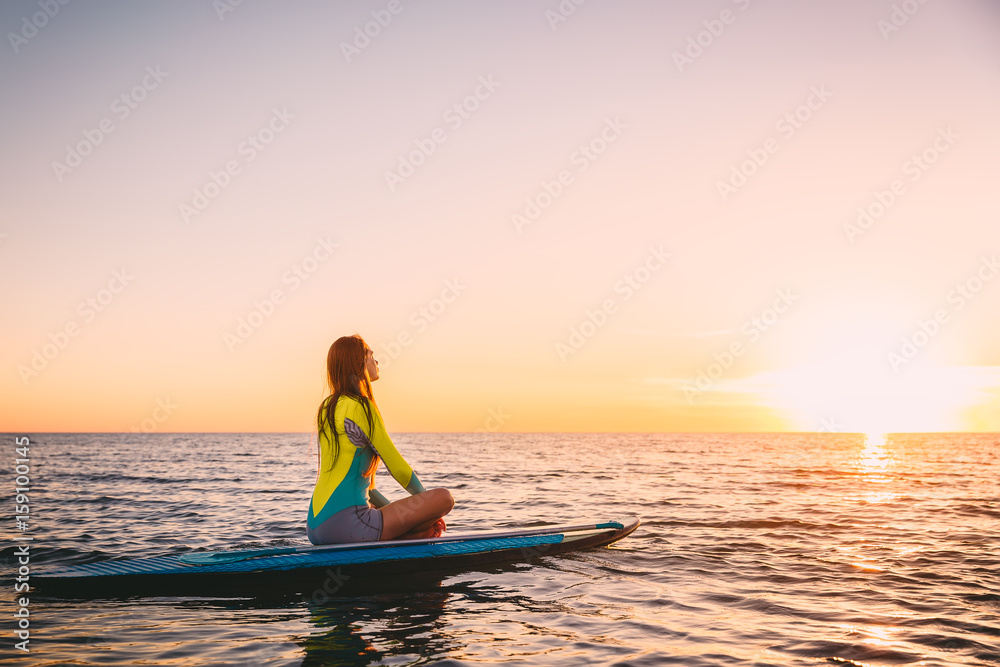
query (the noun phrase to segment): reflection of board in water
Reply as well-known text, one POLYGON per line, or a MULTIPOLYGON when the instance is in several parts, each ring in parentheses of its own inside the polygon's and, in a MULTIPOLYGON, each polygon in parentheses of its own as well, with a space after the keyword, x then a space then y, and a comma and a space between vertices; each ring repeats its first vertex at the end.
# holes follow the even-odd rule
POLYGON ((477 594, 474 587, 456 586, 440 587, 441 573, 431 573, 419 577, 417 582, 411 582, 409 577, 392 577, 376 585, 376 590, 366 587, 363 595, 351 598, 350 603, 308 604, 309 620, 314 630, 293 640, 304 650, 301 667, 338 665, 381 664, 399 656, 432 658, 460 651, 463 646, 461 640, 448 632, 427 630, 443 627, 442 617, 449 610, 448 603, 457 593, 464 597, 477 594), (383 641, 372 642, 369 630, 373 625, 385 628, 383 641))
POLYGON ((116 597, 132 595, 252 595, 265 592, 304 593, 320 590, 333 596, 350 577, 386 575, 468 567, 506 561, 536 562, 538 558, 612 543, 630 534, 640 523, 637 518, 623 522, 615 521, 596 524, 542 527, 518 531, 461 534, 429 539, 234 551, 204 552, 92 563, 56 569, 39 574, 35 581, 40 594, 63 597, 116 597))

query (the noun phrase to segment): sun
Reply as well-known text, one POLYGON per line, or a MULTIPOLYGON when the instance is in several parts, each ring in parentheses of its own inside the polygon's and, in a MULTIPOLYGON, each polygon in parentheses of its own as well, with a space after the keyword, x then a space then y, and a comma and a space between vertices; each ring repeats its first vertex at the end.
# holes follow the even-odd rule
POLYGON ((878 434, 894 432, 941 432, 965 430, 968 426, 966 414, 981 401, 985 391, 997 381, 978 367, 941 367, 915 360, 904 371, 894 372, 882 359, 856 355, 845 355, 834 359, 761 374, 753 378, 765 402, 785 416, 794 429, 809 431, 824 430, 878 434))

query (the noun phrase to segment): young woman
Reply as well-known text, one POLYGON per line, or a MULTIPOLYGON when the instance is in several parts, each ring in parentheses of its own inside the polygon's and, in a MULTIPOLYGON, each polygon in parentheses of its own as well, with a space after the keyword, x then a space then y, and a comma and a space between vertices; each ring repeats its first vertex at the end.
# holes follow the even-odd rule
POLYGON ((336 339, 328 352, 327 371, 331 394, 322 402, 317 414, 319 457, 318 477, 310 504, 307 522, 307 535, 314 545, 322 544, 434 537, 440 536, 446 528, 443 518, 455 505, 451 493, 445 488, 425 490, 416 475, 399 453, 388 435, 372 394, 371 383, 379 378, 378 364, 370 348, 359 335, 336 339), (375 472, 381 459, 395 480, 412 495, 391 503, 375 489, 375 472))

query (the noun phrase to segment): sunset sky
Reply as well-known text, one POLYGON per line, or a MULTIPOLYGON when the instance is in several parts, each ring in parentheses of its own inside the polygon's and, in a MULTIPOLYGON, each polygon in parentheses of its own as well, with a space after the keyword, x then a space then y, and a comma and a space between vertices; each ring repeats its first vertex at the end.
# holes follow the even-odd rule
POLYGON ((308 431, 324 391, 324 361, 332 340, 356 332, 367 338, 383 368, 374 392, 390 431, 1000 431, 1000 165, 1000 5, 989 0, 657 1, 475 1, 270 2, 245 0, 71 3, 18 1, 0 4, 3 78, 0 247, 3 431, 308 431))

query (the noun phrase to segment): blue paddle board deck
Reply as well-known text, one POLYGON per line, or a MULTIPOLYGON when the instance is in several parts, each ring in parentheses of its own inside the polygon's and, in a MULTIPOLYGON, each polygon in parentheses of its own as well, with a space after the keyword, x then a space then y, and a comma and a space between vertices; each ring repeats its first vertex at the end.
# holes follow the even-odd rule
POLYGON ((354 578, 446 570, 509 561, 536 562, 539 558, 613 543, 634 531, 640 523, 638 518, 594 524, 551 526, 516 531, 447 535, 439 538, 332 545, 188 553, 134 559, 108 560, 53 569, 39 573, 32 580, 40 594, 61 597, 116 597, 138 595, 254 595, 266 591, 310 594, 319 585, 329 592, 331 579, 340 582, 354 578))

